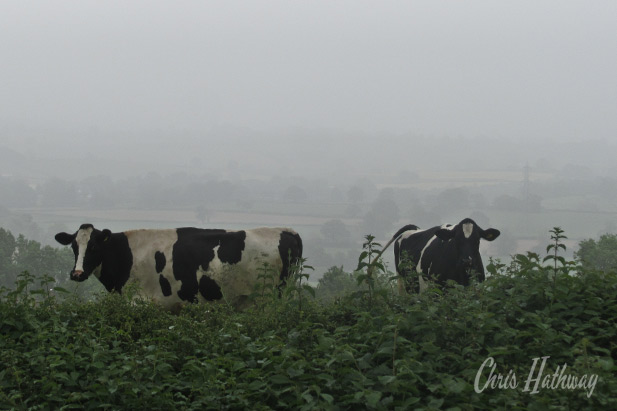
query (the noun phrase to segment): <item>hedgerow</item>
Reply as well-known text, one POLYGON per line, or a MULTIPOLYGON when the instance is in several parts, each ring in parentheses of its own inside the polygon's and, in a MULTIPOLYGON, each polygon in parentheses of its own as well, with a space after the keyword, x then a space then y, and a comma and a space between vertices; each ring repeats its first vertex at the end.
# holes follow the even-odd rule
POLYGON ((451 284, 443 290, 434 286, 420 295, 398 296, 393 293, 386 270, 356 276, 369 286, 327 302, 313 298, 301 282, 291 282, 281 297, 275 292, 242 311, 236 311, 225 304, 189 305, 178 314, 170 314, 149 301, 134 298, 134 292, 101 295, 89 302, 70 295, 45 292, 44 282, 37 290, 35 277, 24 272, 14 291, 3 290, 0 302, 0 408, 15 409, 318 409, 322 410, 363 409, 614 409, 617 405, 617 315, 617 274, 581 268, 571 261, 545 259, 530 253, 515 256, 508 265, 494 261, 489 264, 490 277, 485 282, 465 287, 451 284), (524 388, 534 360, 548 356, 544 377, 566 366, 565 375, 598 377, 594 389, 539 388, 537 394, 524 388), (488 367, 478 372, 489 356, 495 360, 495 375, 516 375, 515 389, 490 384, 488 367))

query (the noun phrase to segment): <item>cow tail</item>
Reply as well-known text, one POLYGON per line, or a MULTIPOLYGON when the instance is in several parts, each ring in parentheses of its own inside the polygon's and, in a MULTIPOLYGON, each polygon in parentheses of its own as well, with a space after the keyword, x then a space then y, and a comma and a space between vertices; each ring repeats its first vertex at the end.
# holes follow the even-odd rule
POLYGON ((406 225, 395 233, 395 234, 382 249, 373 260, 373 263, 370 264, 367 269, 367 274, 371 277, 375 263, 379 261, 379 259, 389 246, 404 232, 408 230, 416 230, 419 228, 414 225, 406 225))
POLYGON ((405 226, 396 232, 394 235, 382 249, 377 256, 374 261, 376 261, 395 240, 402 235, 405 231, 412 230, 418 230, 418 227, 412 224, 410 224, 405 226))
POLYGON ((406 231, 413 230, 417 230, 420 228, 415 225, 411 224, 407 225, 406 225, 397 231, 392 238, 388 244, 388 245, 392 243, 397 238, 406 231))

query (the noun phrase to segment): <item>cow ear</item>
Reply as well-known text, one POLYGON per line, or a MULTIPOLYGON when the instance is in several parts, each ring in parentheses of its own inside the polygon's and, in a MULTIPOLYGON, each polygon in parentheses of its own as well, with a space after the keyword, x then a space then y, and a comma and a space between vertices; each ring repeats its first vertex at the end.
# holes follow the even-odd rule
POLYGON ((105 229, 97 235, 96 240, 99 244, 102 244, 110 239, 111 235, 111 231, 109 229, 105 229))
POLYGON ((454 230, 447 229, 443 228, 440 228, 442 229, 437 230, 435 234, 436 237, 444 241, 447 241, 451 239, 455 236, 454 230))
POLYGON ((500 231, 496 229, 490 228, 489 229, 483 230, 481 237, 486 240, 488 241, 492 241, 497 238, 500 234, 500 231))
POLYGON ((61 232, 57 234, 56 234, 54 238, 59 243, 63 245, 67 245, 71 244, 75 237, 75 235, 73 234, 69 234, 65 232, 61 232))

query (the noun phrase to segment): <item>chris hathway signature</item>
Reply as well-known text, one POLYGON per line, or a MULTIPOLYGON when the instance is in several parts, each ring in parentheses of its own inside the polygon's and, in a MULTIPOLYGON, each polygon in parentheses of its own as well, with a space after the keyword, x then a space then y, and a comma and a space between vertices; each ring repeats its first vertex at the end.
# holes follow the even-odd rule
MULTIPOLYGON (((598 375, 592 374, 575 375, 566 373, 567 367, 566 363, 557 367, 554 373, 550 373, 544 374, 546 363, 550 356, 532 358, 532 363, 524 385, 523 392, 528 392, 533 395, 539 393, 541 389, 585 390, 588 398, 592 395, 598 380, 598 375)), ((482 393, 486 388, 495 389, 516 389, 520 386, 516 375, 512 369, 505 375, 495 372, 496 368, 494 357, 488 357, 479 368, 474 381, 474 389, 476 393, 482 393), (482 377, 488 372, 488 377, 484 383, 481 383, 482 377)))

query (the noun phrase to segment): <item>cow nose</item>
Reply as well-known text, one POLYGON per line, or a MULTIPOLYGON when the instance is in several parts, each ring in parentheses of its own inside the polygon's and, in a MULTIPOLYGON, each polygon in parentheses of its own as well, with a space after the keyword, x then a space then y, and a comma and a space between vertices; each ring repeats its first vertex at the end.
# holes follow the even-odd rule
POLYGON ((83 273, 83 271, 81 270, 74 270, 71 274, 72 277, 75 278, 79 278, 83 273))

